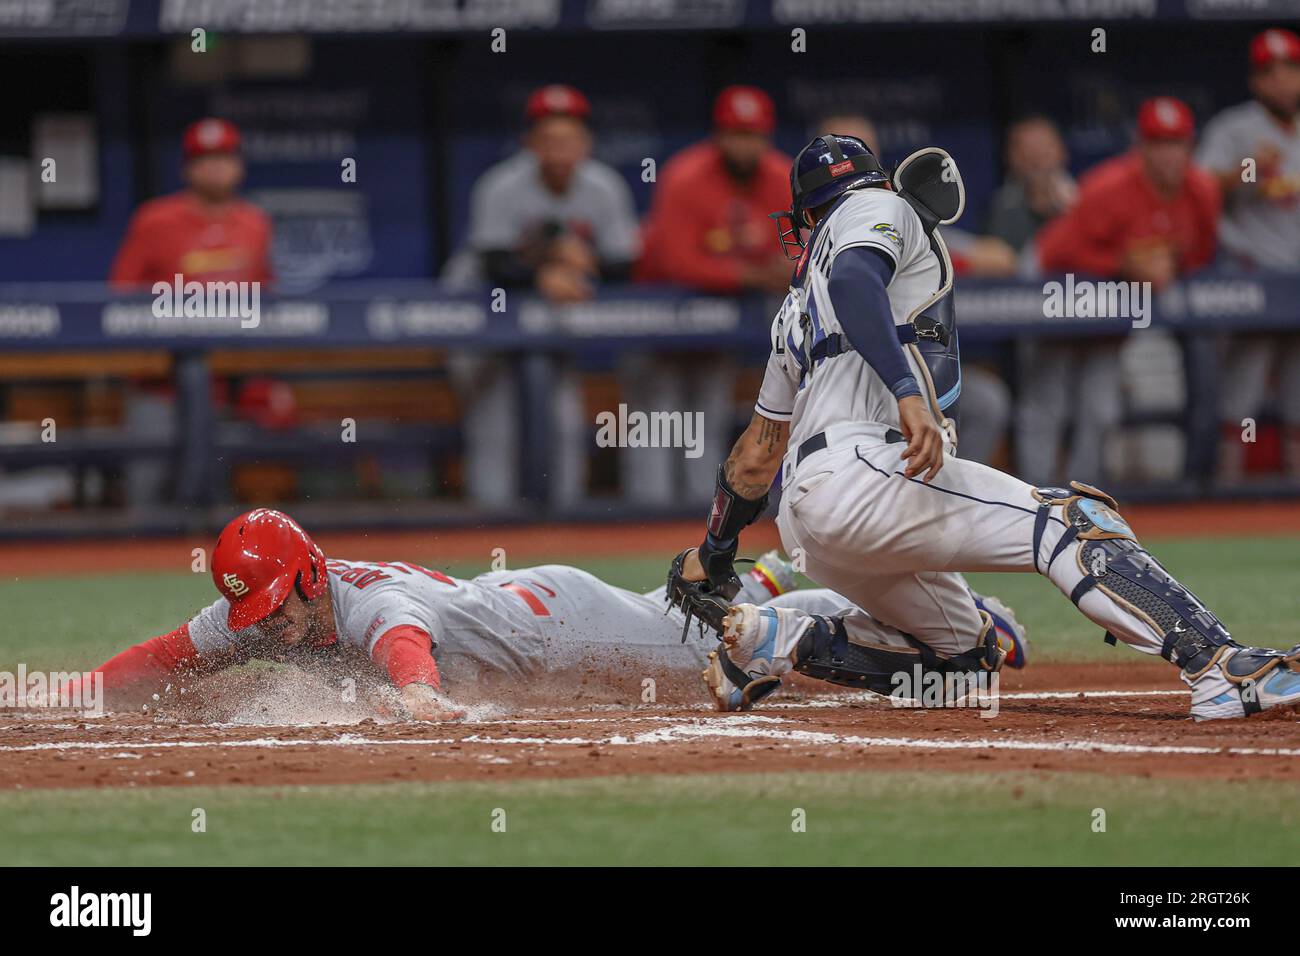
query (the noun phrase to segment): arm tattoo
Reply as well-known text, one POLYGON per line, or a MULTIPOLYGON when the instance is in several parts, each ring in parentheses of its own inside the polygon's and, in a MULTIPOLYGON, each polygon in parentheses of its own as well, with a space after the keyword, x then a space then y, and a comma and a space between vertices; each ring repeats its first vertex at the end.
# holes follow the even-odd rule
POLYGON ((751 455, 755 449, 760 452, 765 459, 771 459, 780 451, 783 440, 783 427, 781 423, 763 418, 758 436, 751 441, 748 434, 744 436, 736 444, 724 465, 724 474, 728 483, 735 492, 747 500, 757 500, 770 489, 771 482, 770 478, 767 482, 751 480, 747 481, 739 477, 741 473, 750 470, 741 464, 740 460, 749 444, 751 455))
POLYGON ((765 446, 766 451, 769 456, 775 453, 781 440, 782 425, 775 421, 764 418, 757 444, 765 446))

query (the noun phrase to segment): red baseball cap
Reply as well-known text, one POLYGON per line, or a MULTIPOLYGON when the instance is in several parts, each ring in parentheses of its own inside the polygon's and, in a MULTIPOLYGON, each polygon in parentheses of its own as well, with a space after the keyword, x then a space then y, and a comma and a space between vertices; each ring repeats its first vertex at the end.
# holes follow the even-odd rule
POLYGON ((1194 135, 1195 123, 1191 110, 1185 103, 1174 97, 1161 96, 1149 99, 1142 103, 1139 109, 1137 119, 1138 132, 1142 139, 1151 140, 1191 139, 1194 135))
POLYGON ((771 135, 776 125, 774 104, 770 96, 763 90, 754 86, 734 85, 723 89, 716 99, 713 112, 713 124, 716 129, 753 132, 771 135))
POLYGON ((183 154, 188 159, 215 153, 238 153, 241 143, 241 136, 237 127, 228 121, 212 117, 208 117, 195 122, 186 129, 182 140, 183 154))
POLYGON ((1274 28, 1260 32, 1251 40, 1249 55, 1250 61, 1253 68, 1265 67, 1278 60, 1293 62, 1300 62, 1300 37, 1290 30, 1274 28))
POLYGON ((590 105, 588 99, 576 88, 562 84, 550 84, 534 91, 527 100, 525 114, 528 122, 535 122, 543 118, 557 115, 573 117, 584 121, 590 116, 590 105))
POLYGON ((228 624, 232 631, 239 631, 261 621, 278 609, 297 584, 309 601, 319 597, 328 589, 325 555, 298 524, 282 512, 263 508, 241 515, 228 524, 219 537, 212 558, 212 577, 219 591, 229 602, 228 624))

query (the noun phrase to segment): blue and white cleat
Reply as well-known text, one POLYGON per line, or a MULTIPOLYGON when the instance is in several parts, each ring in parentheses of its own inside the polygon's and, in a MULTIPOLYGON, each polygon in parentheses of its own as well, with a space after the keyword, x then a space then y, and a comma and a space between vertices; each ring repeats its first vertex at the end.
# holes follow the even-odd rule
POLYGON ((1197 721, 1238 718, 1273 709, 1300 709, 1300 644, 1287 651, 1230 646, 1223 649, 1209 668, 1198 675, 1190 676, 1184 671, 1179 676, 1192 690, 1191 716, 1197 721))
POLYGON ((1006 653, 1004 664, 1012 668, 1020 669, 1025 667, 1028 659, 1029 645, 1025 629, 1018 621, 1013 610, 996 597, 981 595, 971 590, 977 607, 989 614, 993 621, 999 645, 1006 653))
POLYGON ((813 621, 808 615, 791 608, 758 607, 752 604, 737 604, 729 611, 725 619, 721 646, 709 654, 709 663, 702 675, 717 710, 725 712, 747 710, 780 686, 781 674, 791 669, 789 657, 803 632, 813 621))

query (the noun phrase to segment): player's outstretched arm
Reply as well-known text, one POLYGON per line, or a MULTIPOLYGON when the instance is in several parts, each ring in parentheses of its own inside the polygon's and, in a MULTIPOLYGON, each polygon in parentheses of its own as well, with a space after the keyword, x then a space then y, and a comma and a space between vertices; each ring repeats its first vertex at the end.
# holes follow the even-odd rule
MULTIPOLYGON (((219 668, 228 662, 217 658, 200 657, 190 637, 190 627, 188 623, 173 631, 139 643, 115 655, 91 673, 102 676, 104 691, 112 705, 119 706, 159 690, 181 676, 189 676, 219 668)), ((75 700, 79 691, 74 687, 69 689, 75 700)))
POLYGON ((371 652, 372 661, 382 669, 396 688, 410 717, 417 720, 454 720, 465 716, 465 712, 454 707, 442 691, 440 674, 432 653, 432 638, 425 630, 411 625, 392 627, 378 638, 371 652))
POLYGON ((697 550, 686 556, 683 573, 688 580, 708 580, 715 589, 730 599, 739 590, 740 584, 733 567, 740 531, 758 518, 766 508, 768 491, 777 474, 788 443, 790 422, 770 419, 756 412, 750 424, 735 444, 726 462, 719 468, 717 488, 709 517, 705 540, 697 550))

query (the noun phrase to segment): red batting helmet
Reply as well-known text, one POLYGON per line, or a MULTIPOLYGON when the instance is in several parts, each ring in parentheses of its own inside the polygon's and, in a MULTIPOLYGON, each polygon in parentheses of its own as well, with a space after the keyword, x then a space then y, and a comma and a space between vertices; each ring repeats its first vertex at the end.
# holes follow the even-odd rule
POLYGON ((232 630, 238 631, 258 623, 279 608, 297 585, 307 600, 315 599, 326 591, 328 584, 324 554, 300 526, 284 513, 269 509, 255 509, 233 520, 219 536, 212 559, 212 575, 217 588, 230 604, 228 623, 232 630))

